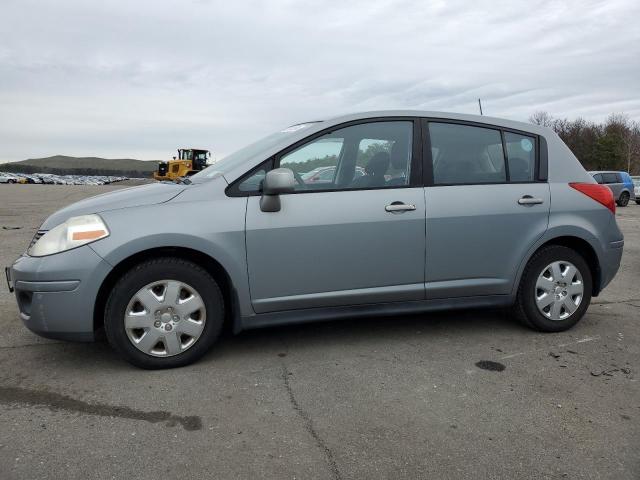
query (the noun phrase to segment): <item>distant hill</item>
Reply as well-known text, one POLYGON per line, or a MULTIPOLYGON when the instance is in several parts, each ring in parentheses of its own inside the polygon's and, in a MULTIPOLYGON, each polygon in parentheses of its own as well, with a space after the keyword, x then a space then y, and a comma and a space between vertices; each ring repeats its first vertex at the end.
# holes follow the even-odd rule
POLYGON ((119 175, 131 177, 150 177, 153 171, 157 169, 157 161, 145 161, 133 159, 110 159, 95 157, 74 157, 57 155, 51 157, 31 159, 15 162, 0 164, 0 171, 19 173, 51 173, 61 175, 71 174, 84 175, 119 175))

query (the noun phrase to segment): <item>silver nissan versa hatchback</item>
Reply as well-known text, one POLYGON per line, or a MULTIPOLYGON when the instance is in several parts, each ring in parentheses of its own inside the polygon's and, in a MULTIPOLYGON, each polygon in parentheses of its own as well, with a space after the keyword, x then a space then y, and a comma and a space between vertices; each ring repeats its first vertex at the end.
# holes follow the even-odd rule
POLYGON ((412 313, 455 308, 511 307, 515 317, 538 331, 558 333, 578 323, 591 301, 617 274, 623 249, 623 237, 615 221, 615 203, 610 188, 597 184, 553 131, 539 126, 488 117, 413 111, 366 112, 294 125, 243 148, 181 183, 159 183, 121 190, 80 201, 51 215, 39 229, 27 251, 7 271, 9 285, 15 292, 21 318, 30 330, 50 338, 90 341, 103 326, 109 342, 126 360, 142 368, 178 367, 194 361, 208 351, 228 321, 233 331, 307 321, 412 313), (316 169, 332 170, 326 182, 305 182, 305 174, 316 169))

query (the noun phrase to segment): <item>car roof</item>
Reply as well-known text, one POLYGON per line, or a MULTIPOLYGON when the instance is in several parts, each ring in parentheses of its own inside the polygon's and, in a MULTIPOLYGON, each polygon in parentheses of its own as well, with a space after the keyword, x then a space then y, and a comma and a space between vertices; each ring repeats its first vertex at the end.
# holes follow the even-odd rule
MULTIPOLYGON (((353 113, 331 117, 321 121, 315 120, 320 126, 324 123, 332 125, 357 120, 380 117, 422 117, 447 120, 456 120, 469 122, 482 123, 493 126, 497 126, 541 134, 548 133, 551 129, 539 125, 518 121, 495 117, 480 115, 434 111, 420 110, 382 110, 353 113)), ((304 123, 313 123, 311 122, 301 122, 304 123)))

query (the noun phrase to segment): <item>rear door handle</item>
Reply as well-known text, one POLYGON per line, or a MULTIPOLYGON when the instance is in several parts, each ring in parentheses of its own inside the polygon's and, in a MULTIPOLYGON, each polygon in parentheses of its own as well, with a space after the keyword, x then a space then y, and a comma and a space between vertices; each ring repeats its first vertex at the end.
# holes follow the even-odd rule
POLYGON ((523 205, 532 205, 541 204, 544 202, 543 199, 539 198, 532 197, 531 195, 525 195, 518 200, 518 204, 523 205))
POLYGON ((406 211, 412 211, 416 210, 416 206, 412 204, 405 204, 401 202, 394 202, 390 204, 385 206, 385 211, 393 213, 400 213, 406 211))

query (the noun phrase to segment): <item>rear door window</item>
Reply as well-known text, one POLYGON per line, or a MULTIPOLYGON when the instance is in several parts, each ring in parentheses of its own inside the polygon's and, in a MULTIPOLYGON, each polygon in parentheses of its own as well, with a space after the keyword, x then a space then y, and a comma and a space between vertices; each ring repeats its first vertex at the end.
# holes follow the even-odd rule
POLYGON ((616 174, 614 173, 602 173, 603 177, 604 183, 609 184, 619 183, 619 181, 616 174))
POLYGON ((505 163, 505 159, 500 131, 488 128, 448 123, 429 122, 429 131, 432 155, 434 179, 434 185, 503 183, 507 181, 505 163))

